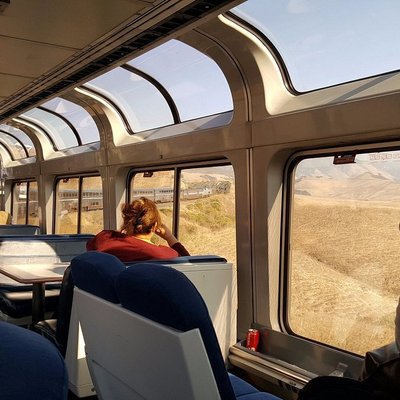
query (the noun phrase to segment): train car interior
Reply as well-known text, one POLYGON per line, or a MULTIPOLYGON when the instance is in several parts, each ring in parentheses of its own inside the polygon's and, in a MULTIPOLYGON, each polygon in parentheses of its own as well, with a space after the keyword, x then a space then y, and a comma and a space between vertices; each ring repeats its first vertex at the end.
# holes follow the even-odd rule
MULTIPOLYGON (((5 331, 0 350, 0 399, 200 400, 211 399, 399 399, 400 329, 398 262, 400 234, 400 39, 399 6, 397 1, 259 0, 0 0, 0 331, 5 331), (186 248, 191 256, 145 262, 123 262, 107 254, 87 250, 86 243, 103 230, 119 230, 122 223, 121 206, 145 196, 156 204, 163 222, 186 248), (42 350, 54 364, 54 370, 35 374, 26 386, 18 386, 22 370, 32 369, 42 350), (128 295, 133 287, 143 298, 128 295), (117 342, 124 330, 124 346, 117 342), (163 291, 154 283, 161 279, 163 291), (26 361, 20 352, 28 350, 26 361)), ((152 243, 164 244, 157 236, 152 243)))

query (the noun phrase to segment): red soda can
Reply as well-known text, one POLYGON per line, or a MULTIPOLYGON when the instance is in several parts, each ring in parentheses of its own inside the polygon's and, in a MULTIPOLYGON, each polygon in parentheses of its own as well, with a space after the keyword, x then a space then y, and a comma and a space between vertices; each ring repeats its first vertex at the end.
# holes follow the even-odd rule
POLYGON ((247 333, 246 342, 246 347, 251 350, 256 351, 259 343, 259 337, 260 335, 258 330, 256 329, 249 329, 247 333))

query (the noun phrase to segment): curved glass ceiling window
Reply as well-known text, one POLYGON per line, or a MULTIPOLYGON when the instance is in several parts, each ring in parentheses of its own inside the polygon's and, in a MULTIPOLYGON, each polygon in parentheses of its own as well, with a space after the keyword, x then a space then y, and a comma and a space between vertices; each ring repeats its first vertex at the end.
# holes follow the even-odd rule
POLYGON ((24 118, 40 126, 49 135, 50 135, 57 149, 60 150, 72 147, 78 146, 79 143, 75 134, 71 127, 61 118, 47 111, 42 110, 38 108, 35 108, 21 115, 24 118))
POLYGON ((128 64, 148 74, 158 81, 170 94, 177 106, 181 121, 185 121, 233 110, 233 103, 231 93, 225 77, 216 63, 210 58, 190 46, 176 40, 171 40, 166 43, 153 49, 129 62, 128 64))
POLYGON ((55 98, 41 105, 43 108, 48 109, 56 113, 61 115, 73 125, 81 138, 82 144, 85 144, 100 141, 99 134, 96 124, 93 119, 87 111, 82 107, 67 100, 59 98, 55 98))
POLYGON ((0 124, 0 131, 3 131, 16 138, 16 142, 18 142, 22 143, 31 158, 36 156, 36 151, 32 141, 31 140, 26 133, 19 129, 9 125, 4 124, 0 124))
POLYGON ((380 74, 399 69, 400 65, 400 53, 397 48, 400 37, 400 26, 398 22, 400 4, 397 0, 374 1, 370 0, 354 1, 339 0, 335 1, 325 0, 250 0, 231 10, 231 11, 261 31, 275 46, 284 60, 294 88, 300 92, 304 92, 380 74))
POLYGON ((155 86, 143 78, 123 68, 116 68, 107 73, 96 78, 84 85, 101 93, 115 103, 120 109, 128 120, 131 128, 134 132, 139 132, 172 124, 174 122, 171 110, 166 100, 155 86))
POLYGON ((1 143, 7 148, 11 155, 13 160, 15 160, 25 158, 28 156, 25 149, 20 142, 6 133, 0 131, 0 143, 1 143))

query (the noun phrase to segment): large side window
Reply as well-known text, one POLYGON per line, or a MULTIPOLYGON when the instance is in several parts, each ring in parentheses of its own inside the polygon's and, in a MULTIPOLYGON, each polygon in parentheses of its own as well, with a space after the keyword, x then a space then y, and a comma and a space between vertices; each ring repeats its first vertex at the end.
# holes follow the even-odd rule
POLYGON ((28 213, 27 218, 28 224, 34 225, 38 225, 39 223, 38 201, 38 185, 36 181, 31 181, 33 182, 29 182, 28 199, 27 198, 28 209, 28 213))
POLYGON ((364 354, 367 350, 379 347, 393 340, 395 310, 400 290, 400 282, 398 278, 400 202, 400 151, 375 152, 352 155, 330 155, 303 159, 295 165, 292 175, 289 240, 288 291, 289 296, 287 321, 293 333, 355 353, 364 354))
POLYGON ((98 233, 103 227, 103 198, 101 177, 97 176, 79 176, 77 177, 67 177, 58 179, 56 183, 55 198, 55 213, 54 230, 55 234, 98 233))
POLYGON ((180 175, 180 194, 179 227, 180 238, 191 254, 215 254, 225 257, 229 261, 235 263, 236 257, 235 205, 234 182, 234 175, 232 166, 218 166, 212 167, 182 169, 180 175))
POLYGON ((12 187, 12 208, 11 212, 12 216, 12 220, 14 224, 26 224, 39 225, 38 202, 38 186, 36 181, 20 181, 14 183, 12 187))
POLYGON ((156 202, 160 211, 164 223, 170 227, 192 255, 211 254, 221 255, 234 264, 236 260, 234 175, 232 165, 211 165, 191 168, 179 167, 162 171, 138 171, 133 174, 130 183, 130 199, 141 197, 146 197, 156 202))

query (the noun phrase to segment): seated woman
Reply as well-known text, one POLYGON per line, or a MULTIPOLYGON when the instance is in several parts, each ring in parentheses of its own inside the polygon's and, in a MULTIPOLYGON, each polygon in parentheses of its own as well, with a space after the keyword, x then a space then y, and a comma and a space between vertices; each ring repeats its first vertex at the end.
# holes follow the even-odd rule
POLYGON ((129 203, 124 204, 121 209, 123 218, 123 223, 119 231, 109 230, 104 230, 99 233, 87 243, 87 250, 94 250, 111 254, 117 257, 123 262, 148 260, 153 259, 166 259, 190 255, 185 248, 172 233, 167 226, 162 223, 160 214, 155 203, 147 198, 142 197, 129 203), (169 246, 157 245, 151 242, 152 235, 155 234, 167 241, 169 246))

